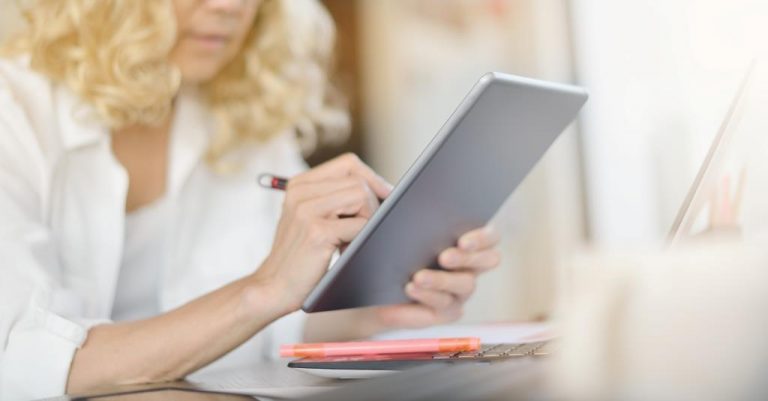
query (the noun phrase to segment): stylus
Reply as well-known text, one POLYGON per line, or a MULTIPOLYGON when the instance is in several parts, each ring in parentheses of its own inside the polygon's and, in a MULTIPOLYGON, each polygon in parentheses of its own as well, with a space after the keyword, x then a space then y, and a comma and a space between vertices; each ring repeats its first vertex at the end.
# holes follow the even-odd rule
MULTIPOLYGON (((285 190, 290 179, 266 173, 263 174, 260 174, 257 178, 257 183, 261 186, 268 189, 285 190)), ((383 199, 378 199, 380 203, 383 202, 383 199)))
POLYGON ((257 181, 259 185, 265 188, 268 188, 280 190, 285 190, 289 179, 286 178, 265 173, 266 174, 261 174, 257 177, 257 181))

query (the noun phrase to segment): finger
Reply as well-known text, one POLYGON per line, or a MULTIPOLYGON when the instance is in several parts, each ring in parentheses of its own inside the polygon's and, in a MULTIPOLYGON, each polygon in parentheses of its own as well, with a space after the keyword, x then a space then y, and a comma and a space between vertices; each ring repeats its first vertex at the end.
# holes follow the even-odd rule
POLYGON ((286 187, 286 201, 290 203, 298 203, 302 201, 323 196, 345 189, 357 187, 367 187, 367 183, 359 177, 347 177, 316 182, 298 181, 290 180, 286 187))
POLYGON ((498 266, 501 258, 500 253, 497 249, 488 249, 476 252, 468 252, 455 248, 450 248, 442 251, 438 258, 438 262, 443 268, 451 270, 460 269, 470 269, 478 273, 490 270, 498 266))
POLYGON ((422 288, 412 282, 406 285, 405 292, 411 299, 421 304, 439 311, 440 310, 447 309, 459 301, 453 295, 447 292, 445 292, 422 288))
POLYGON ((459 300, 463 301, 469 298, 475 290, 476 284, 476 278, 475 274, 468 272, 453 272, 425 269, 418 272, 414 275, 413 282, 421 289, 426 289, 451 294, 459 300))
POLYGON ((490 225, 468 232, 461 236, 458 242, 458 247, 466 251, 476 251, 493 247, 499 242, 500 237, 496 229, 490 225))
POLYGON ((369 167, 362 162, 357 156, 351 153, 347 153, 322 164, 300 175, 293 178, 289 181, 306 182, 321 181, 353 175, 365 180, 371 188, 378 198, 385 199, 391 192, 393 186, 377 174, 369 167))
POLYGON ((332 217, 358 217, 369 218, 375 211, 379 205, 378 201, 367 186, 358 186, 350 188, 344 189, 316 198, 304 201, 297 206, 296 213, 306 218, 321 217, 325 218, 332 217))
POLYGON ((344 218, 346 219, 329 220, 325 223, 323 225, 333 237, 334 244, 338 247, 351 242, 359 233, 366 223, 368 219, 360 218, 344 218))

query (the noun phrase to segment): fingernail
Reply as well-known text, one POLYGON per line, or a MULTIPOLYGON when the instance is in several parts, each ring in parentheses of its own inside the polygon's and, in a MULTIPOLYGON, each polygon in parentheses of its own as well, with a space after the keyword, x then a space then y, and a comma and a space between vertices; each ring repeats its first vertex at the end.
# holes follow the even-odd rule
POLYGON ((428 288, 432 285, 432 281, 428 274, 426 274, 422 273, 422 274, 417 275, 416 280, 420 287, 424 288, 428 288))
POLYGON ((477 245, 476 241, 472 240, 473 239, 469 239, 467 240, 461 241, 460 246, 462 248, 469 251, 472 251, 476 249, 477 245))
POLYGON ((458 265, 459 261, 459 257, 453 252, 448 252, 443 258, 444 263, 445 267, 452 267, 458 265))
POLYGON ((383 184, 383 186, 386 192, 386 195, 388 195, 393 191, 394 187, 395 186, 384 179, 380 176, 379 175, 380 180, 383 184))

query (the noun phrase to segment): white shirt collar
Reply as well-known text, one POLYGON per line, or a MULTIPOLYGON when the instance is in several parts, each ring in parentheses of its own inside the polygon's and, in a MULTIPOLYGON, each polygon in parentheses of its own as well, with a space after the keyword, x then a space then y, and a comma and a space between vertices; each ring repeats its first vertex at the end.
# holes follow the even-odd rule
POLYGON ((57 85, 54 91, 56 101, 58 104, 55 109, 58 115, 56 116, 64 148, 67 152, 75 150, 79 148, 98 143, 103 140, 107 139, 108 131, 104 125, 98 119, 95 111, 93 107, 83 101, 68 88, 63 85, 57 85))
POLYGON ((167 191, 172 194, 177 193, 193 170, 200 162, 209 144, 211 135, 215 132, 215 122, 210 112, 204 104, 201 95, 197 89, 190 87, 183 87, 176 100, 175 113, 172 124, 169 160, 168 183, 167 191))

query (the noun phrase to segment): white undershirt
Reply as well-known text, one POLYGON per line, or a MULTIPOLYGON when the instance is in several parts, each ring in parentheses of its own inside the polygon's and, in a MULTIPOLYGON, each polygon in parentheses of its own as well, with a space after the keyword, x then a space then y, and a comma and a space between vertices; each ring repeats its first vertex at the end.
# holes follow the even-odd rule
POLYGON ((164 253, 166 233, 169 221, 169 202, 165 196, 126 215, 122 261, 120 268, 111 318, 115 321, 144 319, 159 314, 159 293, 162 269, 165 262, 164 253))

